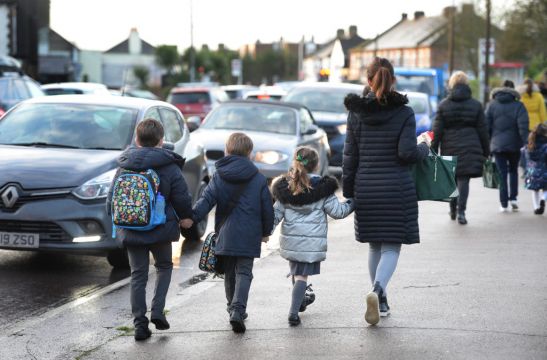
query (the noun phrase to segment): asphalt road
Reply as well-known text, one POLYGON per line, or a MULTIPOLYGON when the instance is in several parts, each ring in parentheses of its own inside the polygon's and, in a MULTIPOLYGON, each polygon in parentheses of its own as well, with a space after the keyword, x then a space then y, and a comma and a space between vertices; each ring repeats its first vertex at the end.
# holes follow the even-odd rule
MULTIPOLYGON (((128 269, 113 269, 108 263, 105 257, 83 256, 60 254, 0 250, 0 327, 18 322, 36 316, 61 305, 92 293, 108 285, 128 277, 130 273, 128 269)), ((201 246, 201 243, 178 242, 173 244, 173 260, 176 268, 182 262, 197 263, 201 246)))

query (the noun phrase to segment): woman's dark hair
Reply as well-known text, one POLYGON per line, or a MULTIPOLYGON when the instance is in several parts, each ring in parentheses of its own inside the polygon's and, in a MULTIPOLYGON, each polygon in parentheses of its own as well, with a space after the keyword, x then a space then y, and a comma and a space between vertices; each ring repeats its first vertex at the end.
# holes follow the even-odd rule
POLYGON ((547 137, 547 124, 543 123, 539 123, 534 130, 530 132, 528 139, 528 150, 530 151, 534 151, 535 149, 536 138, 538 134, 539 135, 545 137, 547 137))
POLYGON ((392 65, 386 58, 375 57, 373 61, 368 65, 367 70, 367 77, 373 92, 375 93, 377 99, 380 103, 384 103, 387 94, 392 91, 395 80, 394 70, 392 65))
POLYGON ((528 78, 529 79, 526 79, 524 83, 526 84, 526 93, 530 96, 532 96, 533 88, 534 83, 533 80, 528 78))
POLYGON ((505 80, 503 83, 503 87, 511 88, 514 89, 515 87, 514 83, 512 82, 514 81, 509 80, 505 80))

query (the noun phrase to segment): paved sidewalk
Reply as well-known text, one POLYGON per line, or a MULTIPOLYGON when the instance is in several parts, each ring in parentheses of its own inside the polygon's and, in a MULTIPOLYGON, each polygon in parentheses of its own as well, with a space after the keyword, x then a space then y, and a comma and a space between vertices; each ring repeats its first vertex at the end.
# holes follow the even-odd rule
POLYGON ((547 359, 547 216, 539 217, 532 214, 529 193, 523 190, 520 213, 497 214, 497 191, 482 189, 480 178, 472 181, 468 214, 469 226, 460 226, 448 218, 448 204, 427 202, 420 204, 421 245, 404 246, 397 271, 388 289, 392 315, 373 328, 364 322, 364 298, 370 287, 367 266, 368 246, 353 241, 353 217, 330 223, 328 260, 322 265, 322 274, 311 278, 317 297, 316 302, 301 314, 302 325, 291 329, 287 323, 291 284, 287 277, 288 263, 275 253, 255 264, 255 274, 248 306, 247 332, 243 335, 232 334, 225 308, 224 288, 221 281, 209 279, 186 289, 172 288, 176 302, 168 301, 171 330, 164 332, 153 331, 152 339, 137 344, 130 333, 114 337, 102 345, 81 351, 79 359, 351 359, 359 358, 388 359, 547 359))

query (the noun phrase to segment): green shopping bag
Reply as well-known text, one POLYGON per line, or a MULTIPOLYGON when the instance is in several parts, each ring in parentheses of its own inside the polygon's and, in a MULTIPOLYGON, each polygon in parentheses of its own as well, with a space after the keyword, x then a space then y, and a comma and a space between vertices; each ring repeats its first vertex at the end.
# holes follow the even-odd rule
POLYGON ((411 173, 413 177, 416 188, 417 197, 418 201, 428 200, 439 201, 449 201, 459 195, 457 189, 455 172, 457 163, 457 156, 440 156, 431 150, 429 154, 424 160, 411 166, 411 173))
POLYGON ((483 165, 483 183, 484 187, 494 189, 498 189, 500 184, 500 175, 495 162, 490 158, 488 158, 483 165))

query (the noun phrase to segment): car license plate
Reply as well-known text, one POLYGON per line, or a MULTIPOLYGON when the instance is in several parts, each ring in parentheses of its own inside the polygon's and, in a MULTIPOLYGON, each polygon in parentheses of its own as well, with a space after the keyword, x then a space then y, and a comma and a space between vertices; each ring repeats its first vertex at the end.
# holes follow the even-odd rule
POLYGON ((0 232, 0 246, 4 247, 13 248, 39 248, 39 234, 33 233, 16 233, 0 232))

